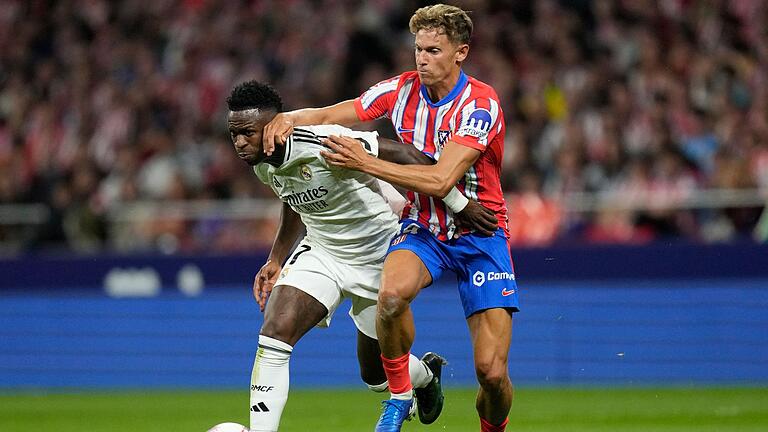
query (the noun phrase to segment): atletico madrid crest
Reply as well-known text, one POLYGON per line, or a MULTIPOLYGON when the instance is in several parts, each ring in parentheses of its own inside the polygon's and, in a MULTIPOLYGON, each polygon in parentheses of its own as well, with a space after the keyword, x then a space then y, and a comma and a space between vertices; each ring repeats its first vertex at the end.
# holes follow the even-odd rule
POLYGON ((438 130, 438 143, 442 148, 448 140, 450 136, 450 130, 438 130))

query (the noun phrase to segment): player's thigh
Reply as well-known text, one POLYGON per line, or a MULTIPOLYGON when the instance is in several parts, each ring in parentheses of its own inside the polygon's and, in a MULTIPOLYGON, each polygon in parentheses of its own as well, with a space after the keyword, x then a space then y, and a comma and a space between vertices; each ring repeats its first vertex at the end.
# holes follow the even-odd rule
POLYGON ((304 334, 315 325, 328 326, 334 312, 342 300, 342 296, 339 276, 335 270, 336 264, 334 259, 317 248, 313 248, 305 242, 301 242, 279 276, 267 305, 262 333, 269 332, 286 335, 295 343, 304 334))
POLYGON ((384 265, 381 288, 379 299, 392 296, 411 301, 418 293, 420 289, 428 286, 440 278, 448 263, 447 256, 440 243, 431 232, 414 221, 408 219, 401 221, 400 233, 391 242, 384 265))
POLYGON ((502 308, 493 308, 480 311, 467 318, 472 344, 476 370, 479 376, 506 376, 509 349, 511 344, 513 319, 510 310, 502 308))
POLYGON ((290 285, 278 285, 273 290, 266 306, 264 320, 260 333, 285 342, 293 346, 308 331, 328 315, 328 309, 319 300, 300 289, 290 285))
POLYGON ((413 300, 420 290, 432 283, 432 275, 420 257, 414 251, 405 249, 390 251, 385 260, 382 272, 379 299, 383 296, 394 296, 409 301, 413 300))

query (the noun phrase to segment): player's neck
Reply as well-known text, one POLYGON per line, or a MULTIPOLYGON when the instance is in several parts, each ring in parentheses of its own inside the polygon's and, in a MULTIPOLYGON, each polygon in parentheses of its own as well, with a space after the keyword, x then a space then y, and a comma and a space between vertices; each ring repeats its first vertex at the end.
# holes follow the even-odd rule
POLYGON ((436 103, 444 98, 452 92, 459 80, 461 73, 461 69, 455 69, 446 79, 428 86, 425 85, 429 98, 432 103, 436 103))

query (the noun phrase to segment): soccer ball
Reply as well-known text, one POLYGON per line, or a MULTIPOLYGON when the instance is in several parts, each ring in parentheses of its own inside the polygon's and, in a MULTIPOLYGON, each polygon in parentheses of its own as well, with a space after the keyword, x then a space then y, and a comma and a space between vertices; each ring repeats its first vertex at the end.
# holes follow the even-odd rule
POLYGON ((249 432, 249 429, 242 425, 235 423, 229 422, 217 424, 206 432, 249 432))

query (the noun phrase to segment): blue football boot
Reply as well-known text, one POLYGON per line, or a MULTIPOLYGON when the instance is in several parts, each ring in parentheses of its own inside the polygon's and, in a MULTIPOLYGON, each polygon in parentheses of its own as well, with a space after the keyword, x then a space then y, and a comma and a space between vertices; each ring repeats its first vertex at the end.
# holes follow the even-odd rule
POLYGON ((416 403, 415 399, 404 400, 394 399, 390 399, 382 402, 383 407, 383 411, 375 428, 375 432, 400 432, 402 425, 405 420, 410 420, 414 415, 416 411, 416 403))

